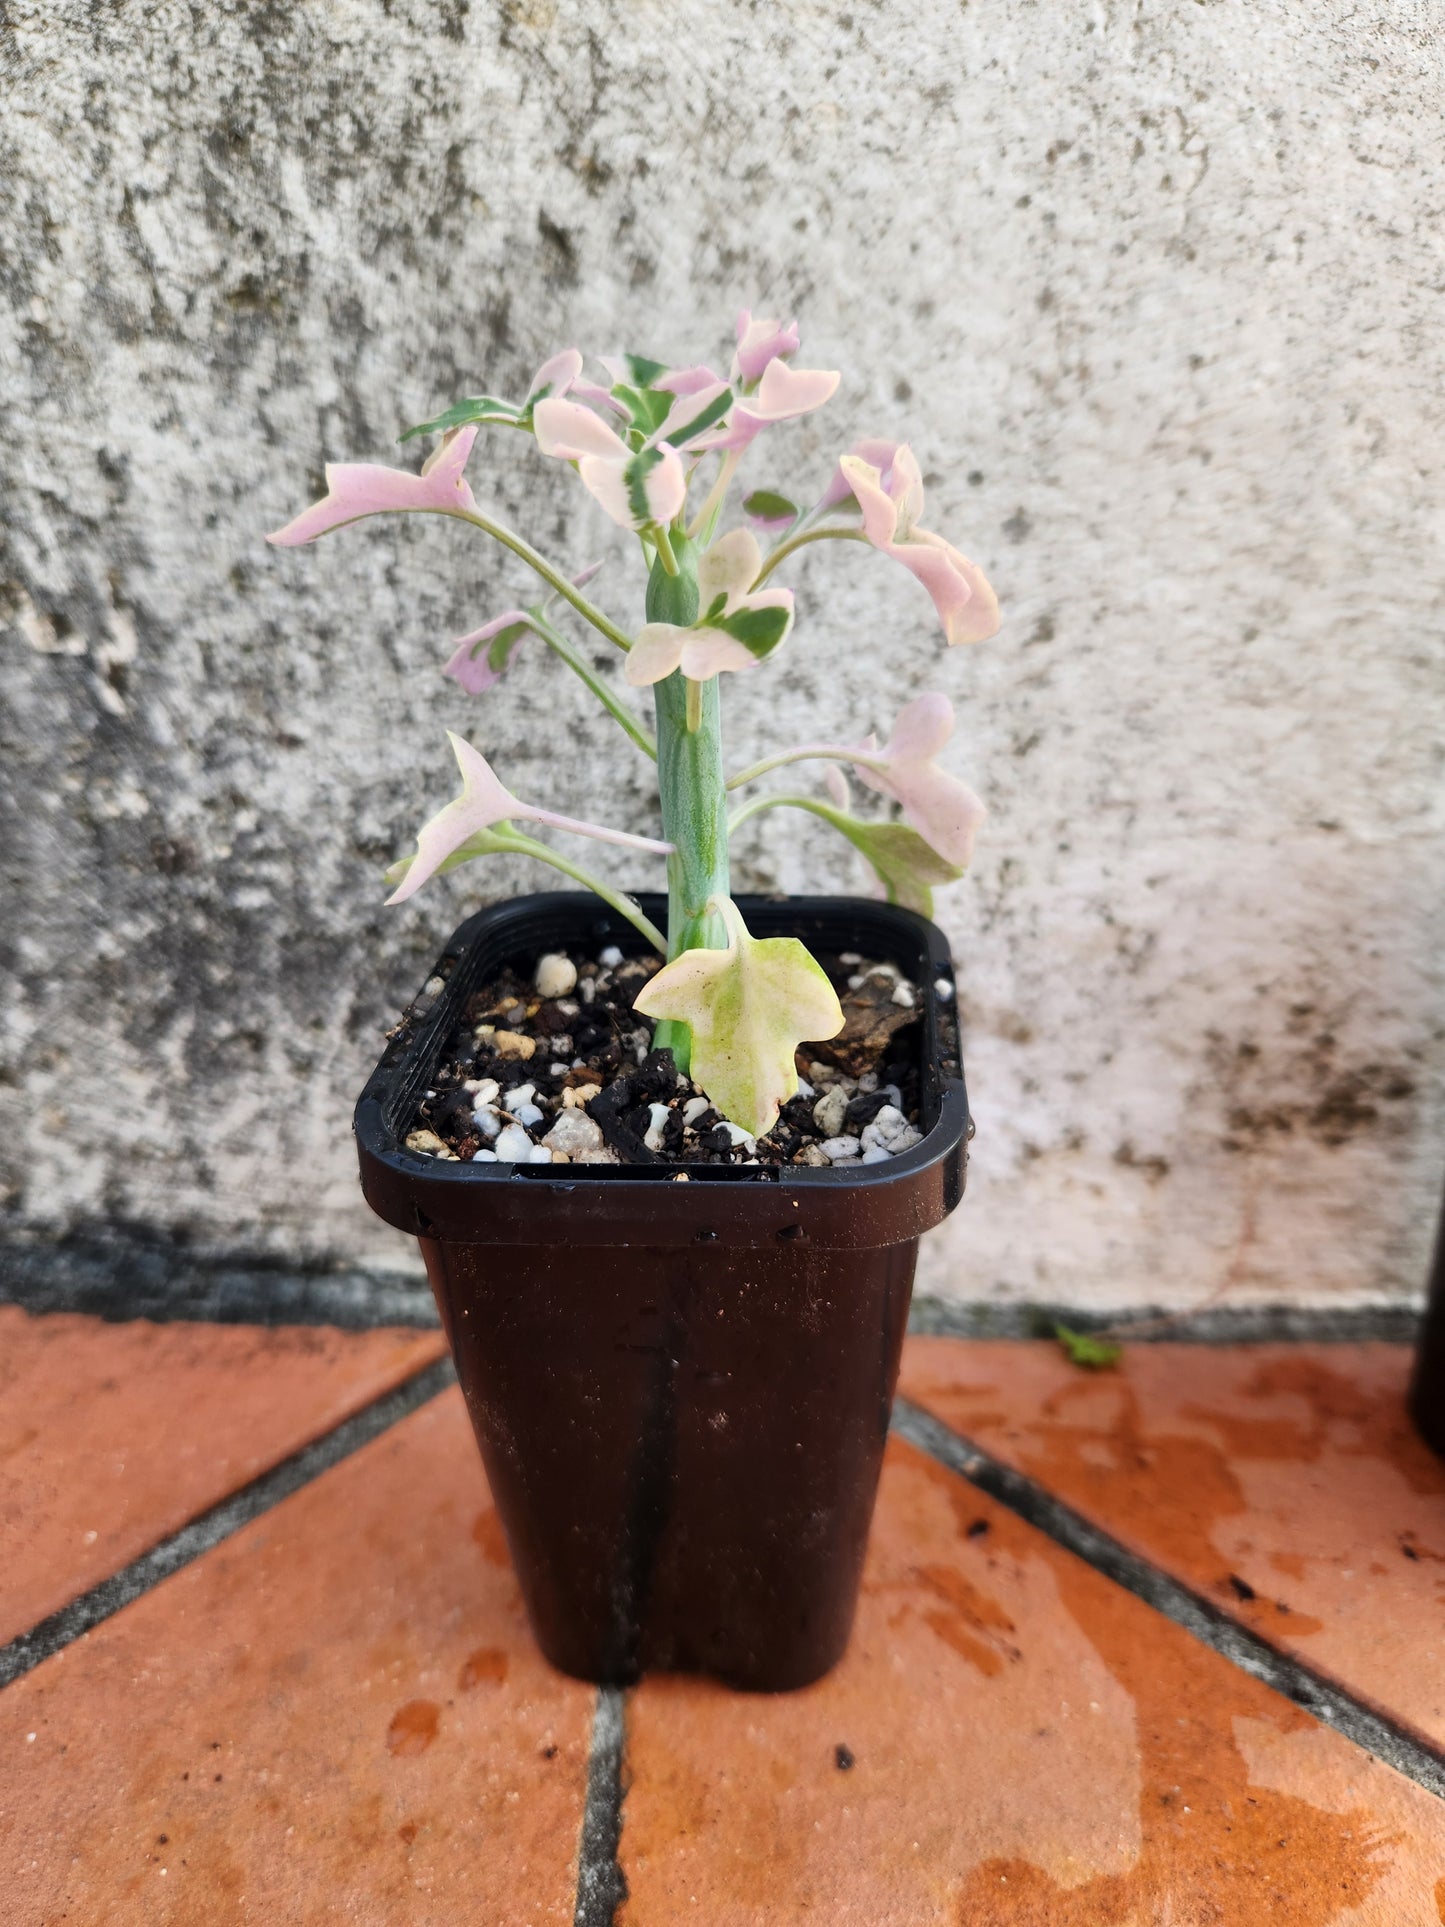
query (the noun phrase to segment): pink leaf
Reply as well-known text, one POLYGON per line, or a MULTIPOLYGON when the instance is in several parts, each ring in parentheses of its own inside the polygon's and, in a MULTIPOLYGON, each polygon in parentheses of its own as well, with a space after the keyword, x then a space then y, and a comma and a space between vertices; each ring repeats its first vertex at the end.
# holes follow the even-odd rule
POLYGON ((507 611, 456 641, 454 653, 445 666, 443 673, 454 678, 468 694, 480 695, 495 684, 510 665, 515 649, 532 625, 526 611, 515 609, 507 611), (496 639, 510 630, 516 632, 504 643, 505 655, 499 663, 494 664, 496 639))
POLYGON ((939 768, 934 759, 951 737, 954 726, 953 708, 947 697, 935 692, 916 699, 899 713, 888 742, 872 756, 856 758, 855 765, 859 781, 901 804, 905 818, 926 842, 950 863, 962 869, 970 862, 977 831, 986 814, 984 804, 966 783, 939 768))
POLYGON ((736 327, 737 347, 733 367, 734 376, 741 383, 750 385, 758 381, 771 360, 786 358, 797 352, 799 347, 799 334, 796 320, 784 323, 771 319, 754 319, 748 310, 742 310, 738 317, 736 327))
MULTIPOLYGON (((939 536, 918 526, 924 507, 924 489, 916 461, 907 445, 897 445, 883 467, 854 452, 840 459, 839 478, 861 506, 864 533, 871 544, 905 566, 931 594, 948 644, 985 640, 997 632, 1000 620, 997 598, 983 571, 939 536)), ((875 445, 880 455, 887 444, 875 445)))
POLYGON ((474 425, 447 435, 417 474, 373 464, 328 464, 326 468, 327 494, 281 529, 266 536, 269 543, 279 546, 303 545, 332 530, 374 514, 392 512, 472 513, 476 505, 462 473, 478 430, 474 425))
POLYGON ((841 377, 837 372, 792 369, 775 356, 765 367, 756 393, 739 401, 719 427, 700 436, 693 445, 699 449, 739 450, 747 447, 765 428, 785 420, 797 418, 824 405, 836 391, 841 377))
POLYGON ((447 734, 463 776, 463 792, 430 820, 418 834, 417 852, 402 881, 387 902, 395 905, 411 897, 471 835, 496 823, 533 813, 506 790, 487 762, 474 748, 452 732, 447 734))

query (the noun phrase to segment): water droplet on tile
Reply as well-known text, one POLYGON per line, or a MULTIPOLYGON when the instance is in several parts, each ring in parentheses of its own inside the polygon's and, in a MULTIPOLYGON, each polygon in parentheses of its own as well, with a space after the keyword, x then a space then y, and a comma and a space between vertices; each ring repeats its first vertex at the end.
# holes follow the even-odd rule
POLYGON ((458 1687, 464 1691, 472 1690, 485 1682, 501 1682, 506 1679, 508 1671, 508 1656, 499 1648, 483 1647, 475 1650, 463 1664, 458 1679, 458 1687))
POLYGON ((490 1563, 499 1566, 505 1566, 511 1563, 499 1516, 494 1508, 489 1507, 477 1515, 472 1528, 472 1537, 490 1563))
POLYGON ((425 1751, 436 1737, 440 1710, 438 1703, 427 1700, 415 1700, 405 1704, 394 1714, 386 1736, 387 1749, 394 1755, 405 1757, 417 1755, 425 1751))

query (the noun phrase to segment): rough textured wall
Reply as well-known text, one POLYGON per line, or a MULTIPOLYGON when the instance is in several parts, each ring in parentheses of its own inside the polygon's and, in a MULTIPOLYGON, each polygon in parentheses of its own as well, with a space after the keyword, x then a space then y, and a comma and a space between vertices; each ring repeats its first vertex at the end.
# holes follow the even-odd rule
MULTIPOLYGON (((159 1227, 202 1246, 403 1259, 402 1240, 368 1220, 355 1192, 347 1113, 384 1023, 474 895, 538 886, 536 872, 473 869, 386 913, 377 872, 452 786, 442 727, 467 729, 524 795, 647 828, 645 772, 612 726, 538 650, 478 705, 437 676, 446 641, 524 587, 520 570, 453 525, 373 524, 288 555, 259 542, 316 491, 324 458, 387 458, 399 425, 482 383, 508 394, 558 345, 718 355, 736 307, 800 312, 807 364, 847 369, 842 397, 812 424, 779 432, 758 478, 809 487, 845 437, 903 430, 929 474, 931 521, 991 568, 1009 618, 997 642, 944 656, 923 594, 871 553, 831 552, 799 569, 803 621, 782 662, 727 689, 737 748, 879 724, 922 688, 946 687, 962 718, 956 760, 993 806, 974 876, 944 904, 963 975, 978 1140, 968 1203, 928 1253, 927 1286, 961 1295, 1196 1302, 1209 1295, 1396 1295, 1419 1287, 1441 1175, 1441 288, 1441 36, 1428 3, 943 0, 788 9, 688 0, 314 0, 309 6, 9 0, 0 8, 0 401, 4 1032, 0 1188, 12 1227, 159 1227)), ((490 473, 484 446, 470 470, 479 494, 577 565, 611 539, 570 477, 533 454, 490 473)), ((859 879, 821 825, 770 816, 740 843, 743 884, 850 886, 859 879)), ((597 591, 621 615, 638 589, 622 550, 597 591)))

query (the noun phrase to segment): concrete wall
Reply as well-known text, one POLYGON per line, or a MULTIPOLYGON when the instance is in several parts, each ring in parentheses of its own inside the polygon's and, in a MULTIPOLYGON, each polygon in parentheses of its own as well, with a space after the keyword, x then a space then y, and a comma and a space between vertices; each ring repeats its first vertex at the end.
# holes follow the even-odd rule
MULTIPOLYGON (((1441 1022, 1442 165, 1438 10, 1349 0, 946 0, 785 8, 688 0, 314 0, 309 6, 10 0, 0 10, 0 665, 4 1005, 0 1198, 11 1229, 161 1231, 212 1249, 405 1262, 401 1240, 368 1219, 355 1191, 347 1114, 386 1021, 466 907, 546 880, 521 868, 476 869, 384 912, 377 872, 452 787, 442 728, 466 729, 523 795, 647 829, 646 772, 615 730, 537 650, 479 704, 437 676, 446 641, 525 587, 521 571, 455 526, 377 523, 285 556, 259 541, 314 493, 324 458, 390 458, 398 426, 483 383, 509 394, 558 345, 720 356, 737 306, 801 314, 807 364, 848 371, 825 416, 776 436, 757 478, 807 488, 856 433, 907 433, 930 479, 931 521, 988 566, 1008 612, 998 641, 944 656, 923 594, 872 554, 830 553, 799 570, 803 622, 780 663, 727 689, 737 750, 886 722, 901 699, 943 686, 960 710, 957 762, 993 806, 974 876, 945 899, 963 980, 978 1139, 968 1202, 925 1260, 928 1288, 962 1296, 1195 1304, 1215 1296, 1361 1300, 1419 1289, 1442 1175, 1441 1022)), ((473 458, 477 491, 575 565, 611 539, 567 473, 505 442, 473 458)), ((742 885, 850 888, 859 878, 823 828, 772 816, 739 846, 742 885)), ((638 586, 622 549, 598 595, 625 616, 638 586)))

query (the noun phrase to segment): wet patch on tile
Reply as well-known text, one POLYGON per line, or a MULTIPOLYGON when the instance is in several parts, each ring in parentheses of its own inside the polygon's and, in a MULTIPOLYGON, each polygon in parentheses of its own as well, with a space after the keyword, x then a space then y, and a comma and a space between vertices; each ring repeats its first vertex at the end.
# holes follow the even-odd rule
POLYGON ((1052 1345, 920 1338, 906 1346, 900 1391, 943 1421, 1027 1474, 1138 1553, 1207 1596, 1280 1649, 1295 1654, 1428 1743, 1445 1745, 1445 1468, 1416 1437, 1404 1409, 1409 1348, 1389 1345, 1208 1347, 1162 1344, 1127 1346, 1116 1371, 1080 1373, 1052 1345))
POLYGON ((548 1669, 530 1639, 512 1570, 484 1556, 470 1530, 487 1492, 459 1393, 449 1391, 0 1695, 0 1758, 8 1762, 0 1822, 0 1917, 11 1927, 192 1927, 268 1920, 406 1922, 408 1927, 452 1927, 459 1918, 519 1927, 571 1923, 594 1693, 548 1669), (472 1661, 494 1677, 463 1688, 459 1679, 472 1661))
POLYGON ((842 1666, 802 1694, 744 1700, 695 1680, 648 1681, 631 1697, 622 1862, 632 1892, 619 1918, 626 1927, 657 1927, 690 1917, 723 1927, 815 1920, 837 1927, 1109 1926, 1166 1920, 1183 1927, 1266 1917, 1310 1927, 1351 1919, 1425 1920, 1445 1846, 1445 1807, 1247 1676, 910 1446, 890 1445, 855 1638, 842 1666))

